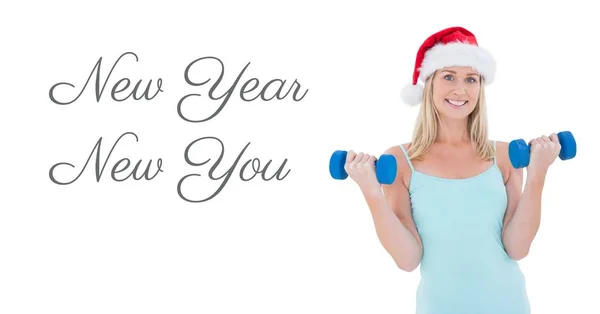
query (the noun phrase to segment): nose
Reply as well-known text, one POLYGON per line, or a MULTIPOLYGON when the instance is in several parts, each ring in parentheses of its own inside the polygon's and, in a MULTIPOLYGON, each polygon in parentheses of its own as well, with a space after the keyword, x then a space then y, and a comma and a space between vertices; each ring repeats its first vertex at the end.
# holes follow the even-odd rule
POLYGON ((459 95, 465 94, 467 93, 466 88, 462 87, 458 88, 457 87, 454 91, 454 94, 459 95))

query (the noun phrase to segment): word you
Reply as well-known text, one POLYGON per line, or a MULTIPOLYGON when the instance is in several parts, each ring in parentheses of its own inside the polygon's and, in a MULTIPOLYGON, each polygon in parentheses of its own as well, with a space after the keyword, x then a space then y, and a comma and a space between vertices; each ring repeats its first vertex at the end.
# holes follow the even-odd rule
POLYGON ((193 141, 186 147, 184 156, 186 163, 192 166, 202 166, 212 161, 210 158, 200 162, 192 161, 189 153, 191 149, 202 142, 216 140, 220 145, 219 156, 210 168, 208 175, 211 180, 221 180, 221 184, 215 192, 206 198, 196 200, 192 200, 183 195, 182 188, 182 184, 191 177, 199 177, 202 175, 195 173, 189 174, 181 178, 177 186, 178 193, 181 198, 189 202, 204 202, 213 198, 221 192, 231 177, 234 172, 238 172, 239 178, 243 181, 249 181, 255 178, 259 174, 264 181, 269 181, 273 179, 282 180, 290 173, 289 169, 282 175, 288 160, 286 158, 270 176, 267 173, 273 161, 271 160, 263 164, 260 159, 256 158, 248 159, 238 167, 242 158, 244 153, 250 144, 249 141, 245 146, 238 154, 235 160, 230 166, 223 166, 227 168, 221 176, 215 176, 215 172, 220 165, 224 157, 225 151, 225 147, 222 141, 218 137, 201 137, 193 141))

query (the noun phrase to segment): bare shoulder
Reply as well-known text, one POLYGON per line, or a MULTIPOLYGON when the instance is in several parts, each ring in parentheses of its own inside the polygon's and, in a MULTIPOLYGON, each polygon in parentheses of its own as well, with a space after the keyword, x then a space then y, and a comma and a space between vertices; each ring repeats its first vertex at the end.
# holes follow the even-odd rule
POLYGON ((499 158, 506 159, 508 162, 508 147, 509 143, 504 141, 495 141, 496 145, 496 153, 497 159, 501 159, 499 158))
POLYGON ((400 145, 407 151, 411 143, 403 143, 405 144, 396 145, 388 148, 384 153, 392 155, 395 157, 397 164, 397 174, 395 183, 399 182, 403 183, 404 187, 408 187, 408 182, 410 182, 410 178, 411 172, 407 159, 404 153, 400 147, 400 145))
POLYGON ((509 177, 510 173, 509 164, 510 164, 508 154, 508 142, 502 141, 495 141, 496 150, 495 155, 496 153, 496 160, 498 167, 502 174, 504 183, 506 183, 509 177))
POLYGON ((509 154, 509 143, 504 141, 496 141, 496 158, 498 166, 502 173, 505 184, 510 178, 511 174, 516 173, 520 175, 523 169, 515 169, 512 165, 510 161, 509 154))

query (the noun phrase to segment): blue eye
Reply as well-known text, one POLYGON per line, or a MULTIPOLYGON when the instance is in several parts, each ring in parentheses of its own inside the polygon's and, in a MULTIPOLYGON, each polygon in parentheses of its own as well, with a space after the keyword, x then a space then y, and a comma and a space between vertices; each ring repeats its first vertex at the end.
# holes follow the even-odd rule
MULTIPOLYGON (((448 74, 443 77, 445 79, 443 80, 453 81, 454 79, 453 75, 449 74, 448 74)), ((473 77, 468 77, 467 80, 468 83, 476 83, 477 81, 477 79, 473 77)))

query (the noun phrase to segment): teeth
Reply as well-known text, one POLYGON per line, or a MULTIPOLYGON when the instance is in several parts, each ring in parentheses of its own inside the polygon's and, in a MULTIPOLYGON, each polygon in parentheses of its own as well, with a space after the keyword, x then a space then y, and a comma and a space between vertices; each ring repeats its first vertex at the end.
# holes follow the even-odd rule
POLYGON ((467 101, 460 101, 450 100, 446 100, 450 103, 456 106, 460 106, 464 105, 467 101))

